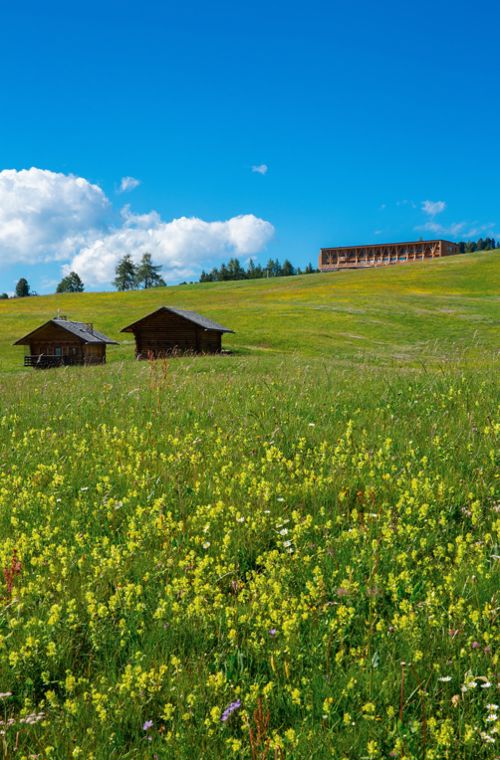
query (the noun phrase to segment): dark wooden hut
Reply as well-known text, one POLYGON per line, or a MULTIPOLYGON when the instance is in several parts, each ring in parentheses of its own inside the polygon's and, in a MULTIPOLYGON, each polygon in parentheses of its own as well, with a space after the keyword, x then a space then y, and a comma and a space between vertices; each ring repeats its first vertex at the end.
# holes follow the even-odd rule
POLYGON ((46 368, 58 366, 82 364, 101 364, 106 362, 106 345, 117 343, 94 329, 93 324, 70 321, 59 316, 47 322, 14 343, 14 345, 24 345, 28 347, 24 359, 24 365, 39 368, 46 368))
POLYGON ((157 358, 179 352, 202 353, 216 353, 222 350, 222 334, 235 332, 195 312, 171 307, 162 306, 158 309, 124 328, 120 332, 130 332, 134 334, 136 345, 136 358, 157 358))

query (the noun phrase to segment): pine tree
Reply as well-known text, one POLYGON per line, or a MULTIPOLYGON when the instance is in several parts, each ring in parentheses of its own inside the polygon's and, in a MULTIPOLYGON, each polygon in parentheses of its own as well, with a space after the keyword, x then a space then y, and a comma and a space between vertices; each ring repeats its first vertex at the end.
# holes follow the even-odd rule
POLYGON ((61 280, 56 289, 56 293, 64 293, 69 292, 73 293, 78 292, 84 292, 84 285, 81 279, 77 273, 73 271, 68 275, 61 280))
POLYGON ((229 274, 228 269, 225 263, 223 262, 220 267, 219 272, 219 280, 222 281, 227 281, 229 278, 229 274))
POLYGON ((30 294, 30 287, 28 281, 24 278, 20 278, 16 285, 15 292, 16 297, 20 298, 24 297, 28 297, 30 294))
POLYGON ((246 275, 245 271, 237 258, 231 258, 228 263, 227 272, 228 270, 228 280, 238 280, 245 279, 246 275))
POLYGON ((166 286, 165 282, 159 273, 162 268, 160 265, 154 265, 152 261, 152 257, 150 253, 144 253, 142 257, 141 261, 136 270, 135 283, 138 287, 142 286, 146 289, 155 287, 166 286))
POLYGON ((124 291, 134 289, 136 285, 137 271, 136 267, 132 259, 130 254, 126 254, 118 263, 115 269, 115 275, 114 284, 117 290, 124 291))

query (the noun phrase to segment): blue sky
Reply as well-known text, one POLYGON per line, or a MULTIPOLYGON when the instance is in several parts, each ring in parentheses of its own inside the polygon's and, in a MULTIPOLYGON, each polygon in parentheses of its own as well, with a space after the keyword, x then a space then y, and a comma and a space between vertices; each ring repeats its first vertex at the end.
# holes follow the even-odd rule
POLYGON ((236 254, 241 259, 289 258, 299 266, 315 260, 320 246, 434 237, 461 239, 500 235, 499 176, 500 81, 496 38, 500 20, 500 6, 493 2, 318 2, 201 2, 44 2, 29 1, 1 9, 0 192, 0 290, 12 291, 18 277, 24 275, 38 292, 51 292, 65 269, 79 267, 89 290, 107 288, 116 257, 130 250, 136 257, 148 249, 163 265, 168 282, 197 278, 200 270, 236 254), (123 177, 136 178, 127 189, 119 191, 123 177))

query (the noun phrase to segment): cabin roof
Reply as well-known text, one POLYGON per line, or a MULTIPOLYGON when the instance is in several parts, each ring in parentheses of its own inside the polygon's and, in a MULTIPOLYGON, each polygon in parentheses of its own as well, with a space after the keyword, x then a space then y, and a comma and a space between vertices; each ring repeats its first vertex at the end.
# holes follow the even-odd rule
POLYGON ((29 333, 15 342, 14 345, 20 345, 28 343, 33 336, 40 330, 50 324, 52 324, 70 333, 80 339, 83 343, 90 344, 113 344, 117 345, 117 342, 109 338, 102 333, 96 330, 89 323, 71 321, 59 318, 53 318, 29 333))
POLYGON ((218 323, 193 311, 170 307, 163 306, 158 309, 145 316, 133 323, 122 329, 121 332, 133 332, 133 328, 134 328, 154 315, 163 311, 173 313, 207 330, 210 330, 222 333, 234 333, 234 331, 225 327, 218 323))

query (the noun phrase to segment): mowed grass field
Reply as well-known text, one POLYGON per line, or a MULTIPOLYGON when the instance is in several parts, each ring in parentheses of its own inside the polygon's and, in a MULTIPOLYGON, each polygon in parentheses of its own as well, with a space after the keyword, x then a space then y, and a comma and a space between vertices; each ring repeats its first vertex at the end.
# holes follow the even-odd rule
POLYGON ((500 254, 491 252, 381 270, 247 282, 185 286, 130 294, 86 294, 0 302, 0 758, 79 759, 102 760, 194 758, 381 760, 484 760, 500 756, 499 632, 500 542, 498 330, 500 254), (197 310, 238 331, 224 340, 232 355, 136 363, 131 342, 109 349, 107 366, 38 371, 22 369, 22 350, 9 344, 60 310, 70 318, 89 322, 116 339, 120 328, 163 303, 197 310))

